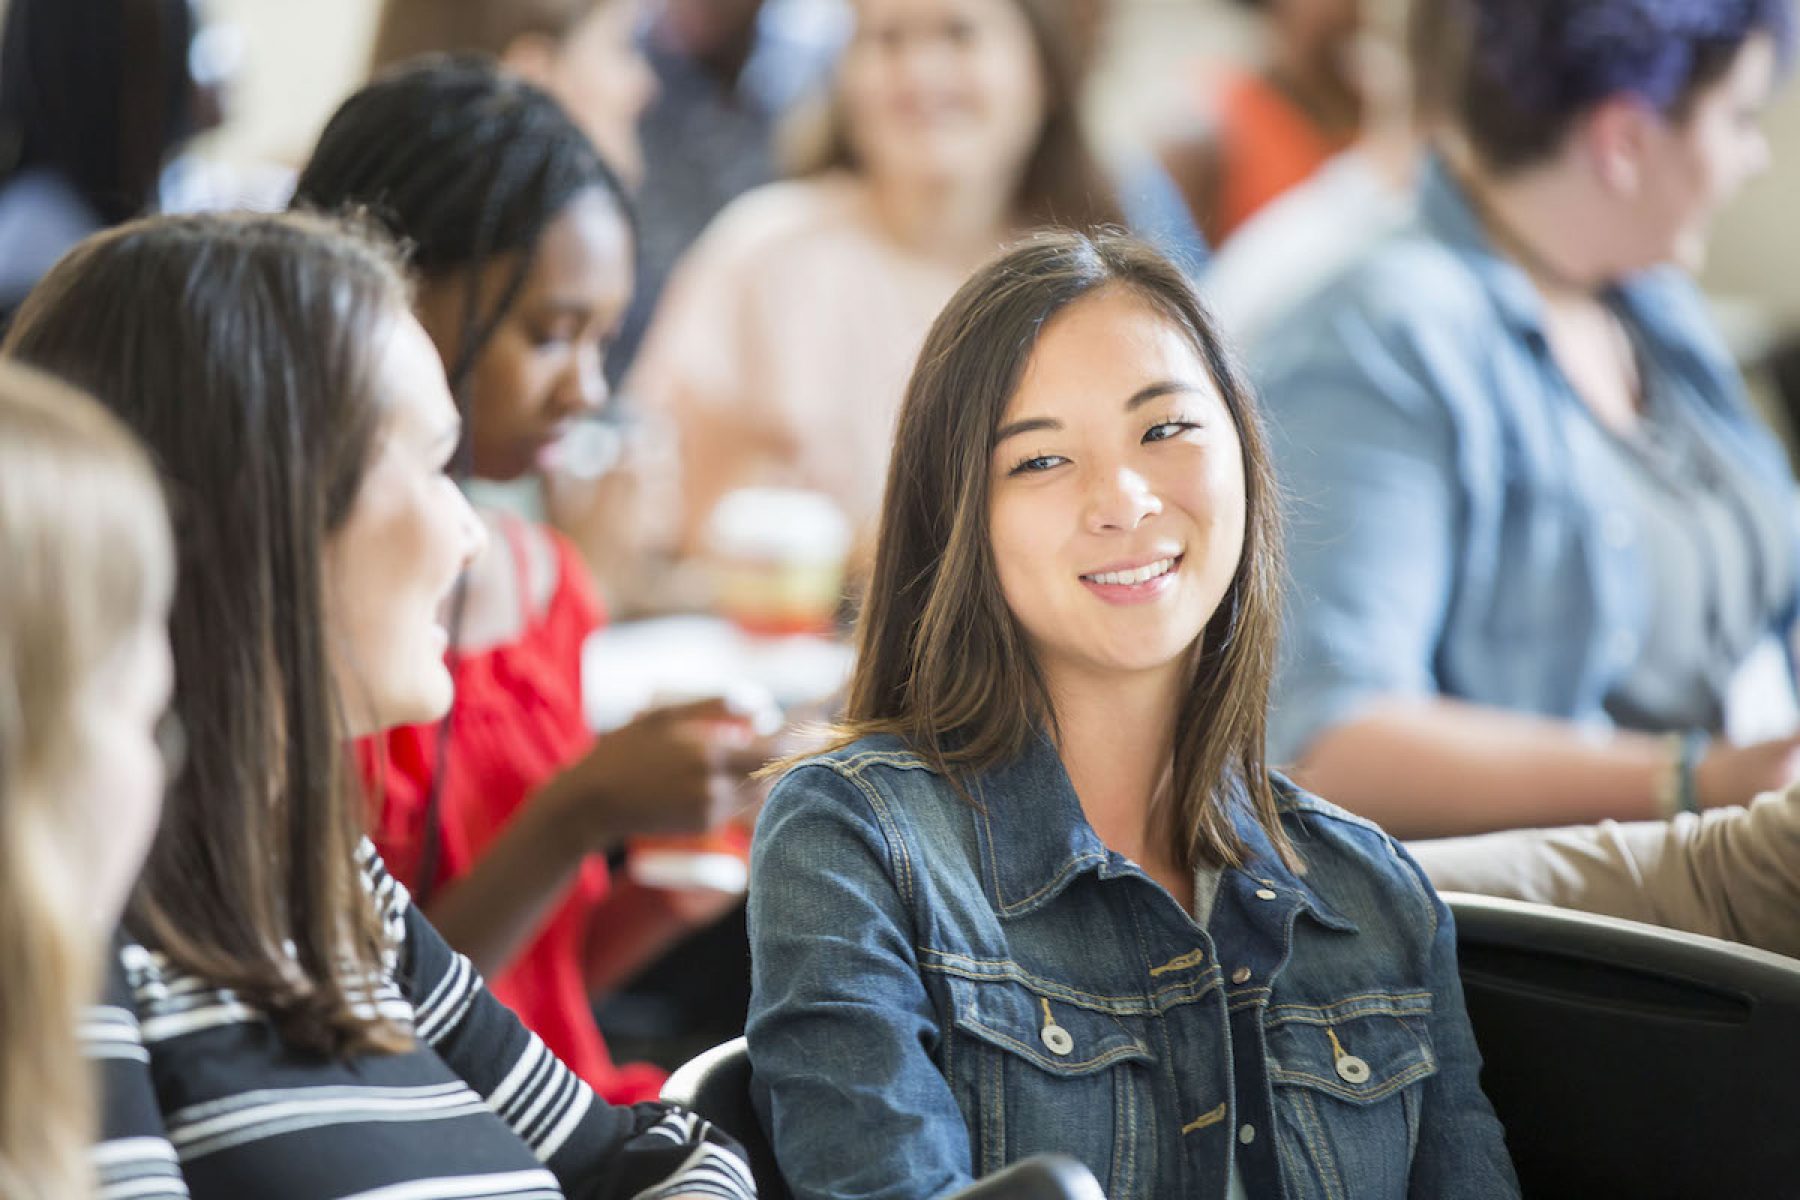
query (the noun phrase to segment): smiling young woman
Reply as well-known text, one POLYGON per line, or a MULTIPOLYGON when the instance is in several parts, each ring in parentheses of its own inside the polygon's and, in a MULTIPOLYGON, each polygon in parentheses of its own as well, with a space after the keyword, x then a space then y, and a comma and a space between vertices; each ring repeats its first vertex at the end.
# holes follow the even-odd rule
POLYGON ((838 747, 792 766, 757 824, 750 907, 755 986, 748 1035, 760 1108, 790 1184, 813 1196, 936 1195, 1037 1151, 1073 1153, 1118 1197, 1369 1194, 1491 1198, 1517 1194, 1498 1125, 1477 1085, 1479 1062, 1457 983, 1450 915, 1393 840, 1267 771, 1262 756, 1281 571, 1276 498, 1255 406, 1181 273, 1139 242, 1062 233, 1024 244, 973 276, 932 327, 901 412, 855 674, 838 747))

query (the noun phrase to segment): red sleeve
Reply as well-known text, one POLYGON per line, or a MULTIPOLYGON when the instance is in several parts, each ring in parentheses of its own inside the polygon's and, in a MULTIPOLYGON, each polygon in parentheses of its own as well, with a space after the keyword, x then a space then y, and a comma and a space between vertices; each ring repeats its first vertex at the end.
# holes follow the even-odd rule
MULTIPOLYGON (((426 833, 426 813, 435 761, 438 724, 398 727, 380 735, 360 739, 353 745, 357 764, 366 791, 368 832, 390 872, 410 889, 417 889, 426 833)), ((440 830, 440 849, 433 882, 435 889, 466 869, 469 861, 465 839, 455 827, 440 830)))

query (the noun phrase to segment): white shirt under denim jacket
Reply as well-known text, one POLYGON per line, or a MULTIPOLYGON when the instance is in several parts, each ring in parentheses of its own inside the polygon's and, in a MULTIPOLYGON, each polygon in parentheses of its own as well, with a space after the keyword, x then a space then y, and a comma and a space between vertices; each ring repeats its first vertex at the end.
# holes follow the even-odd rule
POLYGON ((798 1197, 882 1200, 933 1197, 1035 1152, 1066 1151, 1090 1166, 1111 1200, 1224 1200, 1234 1164, 1252 1198, 1500 1198, 1519 1194, 1498 1121, 1478 1087, 1479 1058, 1461 997, 1450 915, 1404 850, 1375 826, 1275 779, 1282 824, 1309 868, 1302 878, 1284 867, 1244 803, 1236 823, 1250 850, 1245 867, 1222 872, 1206 925, 1093 832, 1053 747, 1038 738, 1015 763, 972 779, 973 805, 898 740, 876 736, 807 762, 783 778, 757 823, 749 913, 755 981, 748 1028, 755 1100, 782 1170, 798 1197))

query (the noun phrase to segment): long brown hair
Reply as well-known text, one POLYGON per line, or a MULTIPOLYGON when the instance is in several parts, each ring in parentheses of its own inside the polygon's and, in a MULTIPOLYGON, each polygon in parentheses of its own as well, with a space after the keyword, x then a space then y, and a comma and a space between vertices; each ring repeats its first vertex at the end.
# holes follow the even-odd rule
POLYGON ((144 440, 169 483, 179 567, 170 636, 177 678, 173 707, 187 734, 190 753, 166 796, 163 820, 126 918, 133 934, 213 985, 229 987, 271 1013, 288 1045, 333 1054, 405 1047, 408 1035, 354 1000, 380 971, 385 942, 353 858, 361 835, 360 799, 345 760, 346 723, 329 668, 322 555, 328 536, 344 524, 363 478, 381 416, 373 390, 373 357, 385 332, 408 311, 409 298, 392 246, 348 225, 302 215, 157 217, 90 238, 55 267, 22 308, 5 349, 92 392, 144 440))
MULTIPOLYGON (((1101 167, 1083 127, 1079 104, 1087 56, 1077 24, 1066 0, 1006 0, 1020 10, 1031 30, 1046 101, 1039 136, 1019 181, 1014 201, 1014 217, 1020 227, 1061 226, 1087 230, 1124 224, 1111 181, 1101 167)), ((789 130, 790 174, 808 176, 835 169, 861 170, 840 90, 834 86, 821 109, 800 114, 798 130, 789 130)))
POLYGON ((150 464, 123 429, 89 398, 23 367, 0 363, 0 601, 0 964, 0 1195, 19 1200, 57 1200, 91 1193, 93 1181, 86 1156, 93 1125, 87 1072, 76 1043, 76 1015, 93 997, 101 939, 86 901, 81 855, 86 816, 67 796, 68 781, 97 751, 80 715, 84 695, 104 681, 101 673, 140 629, 163 618, 172 586, 173 564, 167 519, 150 464))
POLYGON ((1280 621, 1281 557, 1278 499, 1257 408, 1196 295, 1179 270, 1144 244, 1122 236, 1058 232, 1031 239, 977 272, 955 295, 927 336, 900 411, 872 579, 858 629, 858 656, 841 733, 846 741, 873 733, 897 734, 952 780, 997 765, 1018 754, 1040 730, 1054 735, 1056 714, 1041 671, 1000 590, 990 535, 991 456, 1001 422, 1046 322, 1101 289, 1124 289, 1139 298, 1188 337, 1215 381, 1241 438, 1246 494, 1246 527, 1241 561, 1193 656, 1193 674, 1177 714, 1171 788, 1152 818, 1164 826, 1183 867, 1242 864, 1245 849, 1227 810, 1239 796, 1247 801, 1285 859, 1299 865, 1278 821, 1264 755, 1267 704, 1280 621))

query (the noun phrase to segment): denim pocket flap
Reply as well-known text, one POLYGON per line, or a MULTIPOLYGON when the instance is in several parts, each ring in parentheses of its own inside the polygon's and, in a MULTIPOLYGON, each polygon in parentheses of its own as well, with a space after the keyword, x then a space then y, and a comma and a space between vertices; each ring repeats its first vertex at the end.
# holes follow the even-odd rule
POLYGON ((1119 1016, 1069 1000, 1074 993, 1039 989, 1013 979, 978 980, 951 975, 948 980, 956 1030, 1023 1059, 1047 1072, 1067 1076, 1091 1074, 1125 1061, 1151 1061, 1154 1056, 1119 1016))
POLYGON ((1397 995, 1363 995, 1325 1006, 1273 1005, 1265 1018, 1271 1081, 1276 1084, 1307 1087, 1357 1105, 1379 1101, 1438 1070, 1428 1029, 1433 999, 1426 992, 1397 995))

